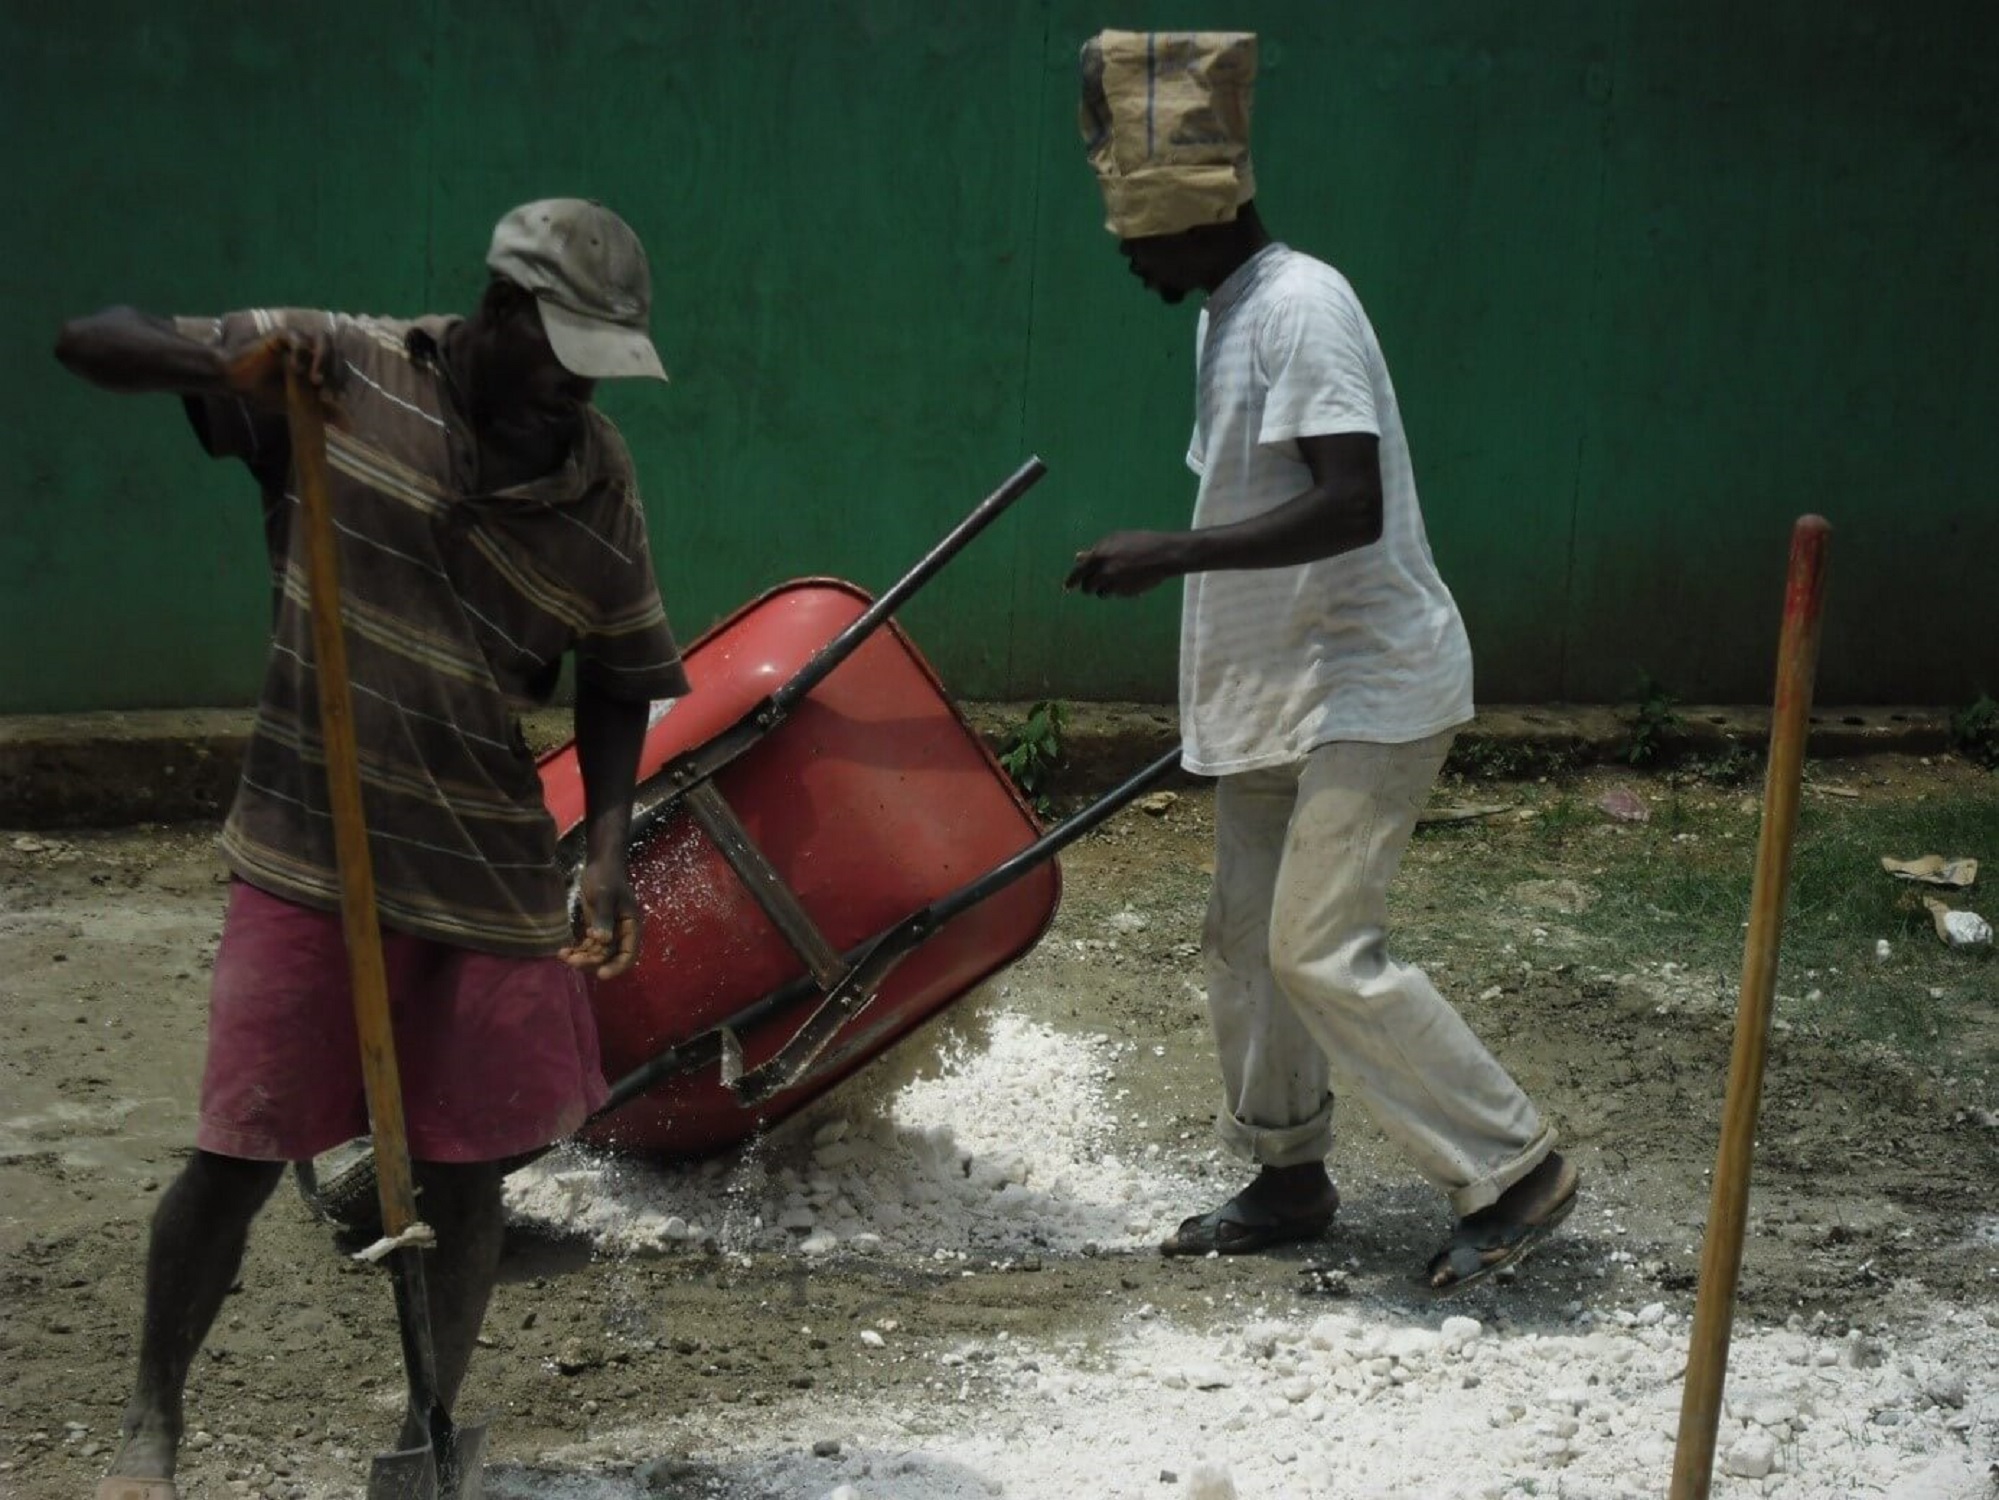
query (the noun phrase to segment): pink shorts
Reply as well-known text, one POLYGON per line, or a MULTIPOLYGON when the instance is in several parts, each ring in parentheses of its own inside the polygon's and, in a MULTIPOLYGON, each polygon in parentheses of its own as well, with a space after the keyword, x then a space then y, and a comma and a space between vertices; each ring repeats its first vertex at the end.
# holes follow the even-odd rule
MULTIPOLYGON (((584 976, 557 958, 503 958, 385 929, 383 943, 411 1154, 414 1159, 450 1163, 493 1161, 524 1153, 573 1133, 607 1096, 584 976)), ((295 1161, 310 1158, 369 1130, 340 915, 303 907, 237 880, 232 883, 220 948, 215 962, 197 1144, 210 1153, 254 1160, 295 1161)))

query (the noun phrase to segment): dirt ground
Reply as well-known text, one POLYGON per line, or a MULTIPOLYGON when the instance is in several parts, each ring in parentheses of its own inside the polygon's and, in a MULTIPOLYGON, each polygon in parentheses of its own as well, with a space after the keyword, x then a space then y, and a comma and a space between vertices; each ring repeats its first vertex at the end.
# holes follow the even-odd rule
MULTIPOLYGON (((1690 1307, 1731 1037, 1734 976, 1673 927, 1596 929, 1627 852, 1690 834, 1751 853, 1753 788, 1674 788, 1599 771, 1563 781, 1445 786, 1438 807, 1504 808, 1422 831, 1396 895, 1401 951, 1425 963, 1559 1127, 1589 1186, 1587 1208, 1517 1279, 1465 1299, 1478 1317, 1530 1326, 1645 1300, 1690 1307), (1594 804, 1614 782, 1674 816, 1678 830, 1614 824, 1594 804), (1556 817, 1575 824, 1558 844, 1544 832, 1556 817)), ((223 891, 211 826, 0 836, 0 1358, 0 1495, 85 1495, 110 1451, 131 1372, 145 1219, 191 1136, 208 962, 216 946, 223 891)), ((669 1429, 679 1413, 736 1413, 747 1430, 801 1392, 905 1386, 911 1403, 927 1400, 934 1364, 870 1359, 867 1345, 799 1332, 850 1328, 892 1306, 902 1347, 916 1352, 995 1333, 1084 1340, 1138 1301, 1197 1327, 1223 1304, 1289 1306, 1314 1293, 1313 1266, 1339 1265, 1360 1304, 1424 1306, 1411 1278, 1449 1227, 1443 1204, 1394 1159, 1365 1119, 1345 1116, 1335 1165, 1346 1205, 1327 1244, 1244 1261, 1167 1261, 1146 1252, 1001 1257, 966 1269, 914 1257, 835 1257, 809 1269, 782 1253, 602 1256, 585 1240, 517 1230, 462 1409, 494 1414, 494 1457, 522 1472, 641 1407, 669 1429)), ((1999 1116, 1999 965, 1966 959, 1925 990, 1953 1019, 1933 1037, 1873 1037, 1810 1005, 1812 980, 1786 969, 1764 1104, 1741 1303, 1746 1317, 1832 1328, 1892 1328, 1937 1304, 1999 1308, 1999 1116)), ((192 1377, 186 1496, 356 1494, 363 1463, 390 1431, 402 1380, 386 1278, 348 1262, 288 1189, 259 1223, 242 1279, 192 1377)), ((1194 788, 1157 814, 1128 811, 1065 858, 1066 904, 1050 938, 1006 977, 1006 1005, 1055 1027, 1115 1037, 1126 1148, 1164 1152, 1225 1183, 1209 1134, 1215 1093, 1195 948, 1210 856, 1211 797, 1194 788)), ((1817 768, 1820 814, 1991 795, 1992 777, 1961 766, 1887 760, 1817 768)), ((684 1447, 622 1456, 662 1495, 713 1493, 691 1427, 684 1447)), ((819 1433, 794 1429, 771 1440, 810 1445, 819 1433)))

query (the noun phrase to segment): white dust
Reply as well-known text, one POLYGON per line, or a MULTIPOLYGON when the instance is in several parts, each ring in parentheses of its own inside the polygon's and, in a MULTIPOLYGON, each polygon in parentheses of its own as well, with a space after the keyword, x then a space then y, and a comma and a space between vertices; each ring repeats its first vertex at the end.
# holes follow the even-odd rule
MULTIPOLYGON (((898 1354, 893 1333, 874 1358, 927 1361, 935 1375, 912 1394, 906 1370, 889 1397, 864 1388, 770 1412, 757 1433, 744 1434, 739 1417, 682 1424, 671 1441, 704 1451, 705 1480, 686 1495, 861 1500, 1338 1500, 1488 1500, 1557 1495, 1569 1500, 1630 1500, 1664 1493, 1678 1423, 1686 1321, 1655 1304, 1583 1332, 1493 1330, 1462 1314, 1413 1319, 1389 1310, 1303 1311, 1202 1334, 1134 1313, 1108 1350, 1030 1347, 1002 1336, 943 1352, 898 1354), (836 1435, 839 1453, 815 1457, 812 1438, 836 1435)), ((1798 1500, 1866 1495, 1898 1500, 1985 1500, 1999 1446, 1999 1338, 1981 1311, 1939 1309, 1928 1326, 1896 1338, 1746 1327, 1734 1339, 1714 1491, 1719 1500, 1756 1495, 1798 1500)), ((578 1450, 570 1470, 498 1474, 498 1497, 628 1500, 646 1493, 642 1461, 604 1462, 578 1450)), ((635 1429, 596 1442, 633 1455, 662 1436, 635 1429)))
POLYGON ((1104 1037, 1073 1037, 1013 1014, 999 1014, 983 1050, 956 1039, 947 1049, 939 1076, 914 1080, 886 1100, 864 1094, 846 1109, 822 1109, 784 1145, 748 1152, 724 1165, 673 1170, 565 1149, 508 1179, 507 1206, 520 1219, 556 1232, 586 1235, 609 1253, 647 1252, 707 1242, 729 1251, 791 1250, 810 1256, 842 1251, 944 1259, 972 1254, 1128 1248, 1156 1237, 1188 1195, 1156 1155, 1122 1155, 1107 1092, 1121 1047, 1104 1037))
MULTIPOLYGON (((671 1423, 609 1428, 531 1468, 500 1468, 488 1489, 499 1500, 630 1500, 661 1493, 712 1500, 1074 1500, 1509 1500, 1530 1495, 1605 1500, 1665 1493, 1686 1359, 1686 1319, 1663 1304, 1582 1312, 1572 1324, 1488 1327, 1445 1308, 1327 1307, 1315 1299, 1200 1331, 1132 1307, 1091 1340, 1036 1345, 1000 1332, 947 1349, 915 1343, 888 1319, 855 1335, 883 1379, 802 1394, 746 1420, 743 1411, 680 1413, 671 1423), (661 1479, 649 1455, 697 1453, 695 1476, 661 1479)), ((999 1014, 986 1048, 957 1045, 940 1074, 815 1117, 794 1142, 705 1170, 667 1171, 567 1153, 513 1179, 508 1200, 516 1215, 624 1254, 705 1241, 723 1252, 862 1253, 927 1264, 981 1254, 1133 1249, 1154 1238, 1195 1190, 1155 1156, 1120 1152, 1114 1112, 1119 1045, 999 1014)), ((1737 1328, 1713 1494, 1722 1500, 1751 1496, 1987 1500, 1999 1445, 1999 1331, 1984 1311, 1931 1307, 1918 1327, 1835 1336, 1830 1324, 1737 1328)))

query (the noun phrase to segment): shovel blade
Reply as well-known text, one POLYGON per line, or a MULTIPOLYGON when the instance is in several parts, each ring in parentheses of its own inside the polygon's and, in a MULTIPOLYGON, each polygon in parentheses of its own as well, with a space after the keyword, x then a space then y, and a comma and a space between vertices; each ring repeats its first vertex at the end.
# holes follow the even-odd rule
POLYGON ((438 1469, 432 1447, 426 1446, 376 1455, 371 1464, 365 1500, 439 1500, 438 1469))
POLYGON ((431 1445, 376 1455, 371 1466, 365 1500, 483 1500, 483 1457, 487 1439, 487 1424, 481 1423, 452 1429, 442 1465, 431 1445))
POLYGON ((488 1426, 484 1422, 455 1428, 440 1482, 440 1500, 483 1500, 483 1457, 487 1439, 488 1426))
POLYGON ((375 1455, 371 1467, 365 1500, 483 1500, 483 1457, 487 1439, 487 1424, 481 1423, 452 1429, 443 1464, 439 1464, 434 1448, 428 1446, 375 1455))

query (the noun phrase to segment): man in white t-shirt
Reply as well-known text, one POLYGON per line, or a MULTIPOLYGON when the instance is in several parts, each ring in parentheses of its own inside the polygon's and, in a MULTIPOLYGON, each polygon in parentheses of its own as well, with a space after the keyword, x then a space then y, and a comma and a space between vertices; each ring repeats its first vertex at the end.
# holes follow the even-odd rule
MULTIPOLYGON (((1536 1109, 1422 972, 1388 954, 1385 896, 1456 729, 1472 717, 1471 658, 1461 618, 1428 547, 1394 389, 1373 330, 1351 286, 1335 269, 1270 239, 1251 200, 1215 207, 1210 173, 1176 229, 1169 171, 1148 174, 1141 234, 1119 236, 1133 274, 1171 305, 1205 293, 1197 336, 1198 408, 1188 463, 1200 478, 1192 530, 1115 532, 1078 556, 1066 585, 1103 598, 1136 595, 1172 578, 1185 579, 1179 690, 1186 769, 1217 778, 1215 879, 1204 933, 1209 1002, 1225 1091, 1217 1126, 1225 1143, 1260 1171, 1229 1203, 1186 1220, 1161 1248, 1168 1254, 1240 1253, 1322 1235, 1339 1203, 1327 1168, 1334 1072, 1427 1179, 1448 1193, 1460 1224, 1426 1272, 1433 1288, 1457 1288, 1520 1258, 1569 1213, 1580 1181, 1536 1109)), ((1115 233, 1122 200, 1106 182, 1115 233)))

